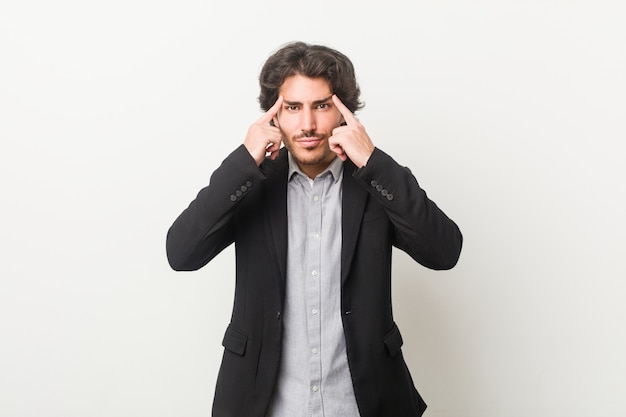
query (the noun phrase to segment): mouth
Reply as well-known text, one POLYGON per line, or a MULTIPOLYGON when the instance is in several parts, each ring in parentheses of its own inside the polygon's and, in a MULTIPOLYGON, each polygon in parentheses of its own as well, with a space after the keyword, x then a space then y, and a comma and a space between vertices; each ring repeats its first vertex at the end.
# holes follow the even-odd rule
POLYGON ((320 137, 314 136, 310 136, 312 137, 302 137, 297 139, 297 143, 302 146, 306 148, 310 148, 315 146, 319 144, 322 140, 320 137))

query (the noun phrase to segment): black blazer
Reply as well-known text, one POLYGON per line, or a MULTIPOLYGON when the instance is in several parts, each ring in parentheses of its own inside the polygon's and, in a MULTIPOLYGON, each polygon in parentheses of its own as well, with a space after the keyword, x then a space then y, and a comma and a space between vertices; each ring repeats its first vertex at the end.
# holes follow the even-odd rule
MULTIPOLYGON (((167 237, 167 254, 171 267, 177 270, 198 270, 234 241, 236 254, 236 283, 232 318, 223 338, 224 354, 216 386, 213 408, 214 417, 264 417, 275 385, 281 355, 282 313, 285 292, 287 241, 287 186, 288 160, 285 148, 274 162, 266 158, 259 168, 242 144, 222 164, 213 174, 209 184, 172 224, 167 237)), ((377 148, 364 168, 358 169, 349 161, 344 162, 342 205, 341 305, 348 360, 355 394, 361 417, 413 417, 423 415, 426 405, 415 388, 401 352, 402 338, 393 318, 391 298, 391 264, 392 246, 398 247, 424 266, 433 269, 450 269, 456 264, 461 251, 462 236, 456 224, 444 214, 419 186, 413 174, 377 148)))

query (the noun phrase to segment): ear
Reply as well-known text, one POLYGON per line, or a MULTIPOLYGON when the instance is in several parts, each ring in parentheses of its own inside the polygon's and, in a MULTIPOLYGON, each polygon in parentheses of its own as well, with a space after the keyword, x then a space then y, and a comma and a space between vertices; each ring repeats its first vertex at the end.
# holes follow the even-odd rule
POLYGON ((338 117, 339 115, 339 126, 346 126, 347 124, 347 123, 344 116, 339 111, 338 117))

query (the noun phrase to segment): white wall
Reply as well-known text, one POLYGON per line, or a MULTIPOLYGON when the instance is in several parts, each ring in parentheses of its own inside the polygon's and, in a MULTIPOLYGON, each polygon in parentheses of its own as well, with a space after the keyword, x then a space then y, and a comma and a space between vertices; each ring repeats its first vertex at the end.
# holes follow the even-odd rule
POLYGON ((249 124, 259 117, 257 75, 265 57, 291 39, 323 43, 341 50, 353 59, 367 106, 359 115, 377 145, 411 168, 431 197, 460 225, 466 240, 459 266, 448 272, 428 271, 399 252, 395 258, 395 313, 405 339, 404 352, 432 417, 620 417, 626 414, 626 270, 623 260, 626 247, 624 143, 626 139, 626 14, 621 1, 388 1, 248 2, 115 0, 102 2, 28 0, 0 5, 0 141, 0 416, 109 417, 209 416, 222 339, 230 315, 234 269, 232 248, 197 273, 175 273, 168 268, 164 248, 166 230, 229 151, 241 143, 249 124))

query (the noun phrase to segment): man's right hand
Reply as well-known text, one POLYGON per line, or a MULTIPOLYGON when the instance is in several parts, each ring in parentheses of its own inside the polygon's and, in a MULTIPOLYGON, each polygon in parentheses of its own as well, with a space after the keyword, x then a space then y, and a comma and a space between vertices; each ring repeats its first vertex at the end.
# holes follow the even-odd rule
POLYGON ((277 116, 283 101, 283 97, 279 96, 277 100, 271 108, 257 121, 250 126, 243 144, 259 166, 269 152, 269 158, 273 160, 278 156, 278 151, 280 150, 282 141, 282 134, 279 128, 271 124, 272 120, 277 116))

